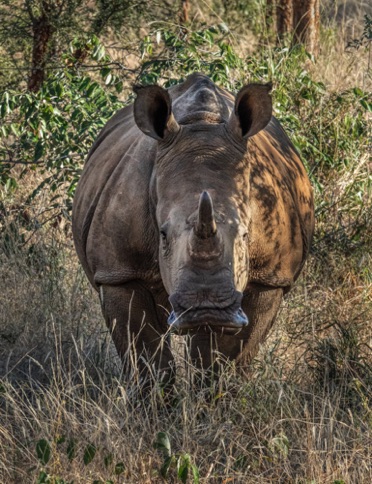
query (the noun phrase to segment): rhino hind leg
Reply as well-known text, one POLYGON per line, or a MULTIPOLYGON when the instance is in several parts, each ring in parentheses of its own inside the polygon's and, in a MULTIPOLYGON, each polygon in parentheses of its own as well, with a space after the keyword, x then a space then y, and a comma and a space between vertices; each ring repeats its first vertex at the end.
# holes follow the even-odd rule
POLYGON ((166 323, 161 325, 152 294, 139 282, 134 282, 119 286, 112 286, 104 285, 100 287, 100 295, 102 311, 117 351, 123 362, 125 374, 132 379, 137 376, 143 385, 150 384, 160 378, 165 385, 173 383, 174 377, 174 361, 170 347, 169 338, 166 334, 166 323))

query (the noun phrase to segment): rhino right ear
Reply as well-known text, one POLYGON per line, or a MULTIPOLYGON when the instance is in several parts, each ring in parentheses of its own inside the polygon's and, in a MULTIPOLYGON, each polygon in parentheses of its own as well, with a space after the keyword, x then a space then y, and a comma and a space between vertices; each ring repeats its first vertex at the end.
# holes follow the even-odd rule
POLYGON ((135 86, 134 91, 137 95, 134 105, 134 118, 137 125, 143 133, 157 140, 164 140, 170 134, 175 134, 180 128, 172 113, 171 99, 168 91, 159 86, 153 85, 151 86, 135 86))
POLYGON ((243 139, 246 139, 253 136, 266 127, 270 121, 272 116, 272 102, 270 92, 272 88, 271 84, 261 85, 263 84, 250 84, 243 87, 237 94, 235 102, 234 110, 228 122, 229 129, 243 139))

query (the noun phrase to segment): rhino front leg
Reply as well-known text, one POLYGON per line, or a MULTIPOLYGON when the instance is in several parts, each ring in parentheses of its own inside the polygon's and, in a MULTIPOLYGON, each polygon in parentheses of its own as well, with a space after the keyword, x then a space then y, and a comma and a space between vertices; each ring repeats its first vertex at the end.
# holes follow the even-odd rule
POLYGON ((161 322, 153 296, 140 282, 134 282, 119 286, 112 286, 104 285, 100 286, 100 295, 102 311, 111 334, 118 353, 123 361, 125 373, 132 376, 138 369, 141 380, 148 378, 152 372, 161 377, 164 383, 171 383, 174 378, 174 360, 170 348, 169 337, 165 334, 167 330, 167 323, 161 322))
POLYGON ((198 368, 210 369, 217 375, 219 364, 225 360, 237 360, 238 367, 242 369, 251 362, 258 352, 260 344, 262 344, 274 322, 279 309, 283 294, 283 288, 266 288, 262 286, 252 288, 244 297, 242 303, 242 308, 248 317, 249 322, 248 327, 235 335, 223 335, 216 333, 199 333, 191 337, 190 348, 190 355, 193 362, 198 368))
POLYGON ((240 367, 248 365, 257 354, 260 346, 264 341, 275 320, 277 314, 283 297, 283 288, 272 288, 261 286, 252 288, 245 295, 242 302, 242 307, 249 319, 249 323, 244 336, 243 347, 238 359, 238 363, 240 367))

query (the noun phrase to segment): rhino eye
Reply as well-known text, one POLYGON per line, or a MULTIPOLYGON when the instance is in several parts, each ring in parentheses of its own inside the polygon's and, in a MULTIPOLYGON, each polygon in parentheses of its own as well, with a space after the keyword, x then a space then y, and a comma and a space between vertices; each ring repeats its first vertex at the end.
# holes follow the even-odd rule
POLYGON ((168 224, 164 224, 160 229, 159 231, 160 233, 161 243, 162 247, 163 255, 166 256, 169 254, 170 248, 168 241, 168 224))
POLYGON ((163 243, 167 243, 168 224, 169 223, 164 223, 160 228, 160 236, 163 243))

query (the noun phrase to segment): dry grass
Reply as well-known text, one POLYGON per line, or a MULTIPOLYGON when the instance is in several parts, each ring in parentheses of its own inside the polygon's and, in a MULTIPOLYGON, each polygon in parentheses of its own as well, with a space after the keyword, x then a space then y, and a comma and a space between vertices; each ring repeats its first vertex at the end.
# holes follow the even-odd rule
MULTIPOLYGON (((370 54, 364 49, 356 50, 347 47, 348 42, 352 37, 341 29, 339 30, 330 27, 324 29, 322 33, 321 51, 317 62, 311 67, 311 71, 315 79, 322 81, 333 91, 340 92, 357 86, 367 91, 371 89, 372 83, 370 73, 368 76, 368 68, 371 68, 370 62, 370 54)), ((359 38, 360 34, 354 37, 359 38)))
MULTIPOLYGON (((178 348, 179 371, 171 403, 165 402, 158 381, 150 394, 142 395, 141 385, 121 374, 121 366, 103 322, 96 294, 89 286, 79 266, 71 241, 70 227, 39 226, 48 219, 47 199, 39 198, 30 208, 22 205, 30 187, 19 190, 13 199, 3 198, 7 217, 3 222, 0 252, 0 477, 0 483, 45 482, 57 484, 98 482, 135 483, 180 482, 176 467, 187 454, 200 473, 200 482, 211 483, 372 483, 372 247, 370 175, 371 166, 366 147, 361 147, 362 155, 342 171, 338 169, 324 177, 324 191, 317 194, 318 220, 313 251, 302 276, 285 301, 274 328, 253 365, 248 379, 237 374, 233 365, 225 368, 219 382, 212 388, 196 386, 196 372, 178 348), (169 436, 174 461, 165 480, 159 473, 165 457, 152 446, 160 431, 169 436), (355 183, 365 188, 361 213, 356 211, 357 204, 348 198, 355 183), (51 453, 48 461, 38 458, 36 447, 44 439, 49 442, 51 453), (84 464, 88 445, 96 448, 94 460, 84 464), (360 241, 353 233, 359 222, 364 226, 360 241), (321 210, 323 199, 327 199, 332 209, 321 210)), ((313 68, 317 77, 336 91, 358 85, 368 90, 365 52, 347 54, 330 29, 323 44, 322 54, 313 68)), ((174 345, 181 349, 184 341, 178 337, 174 345)), ((36 181, 30 176, 27 182, 31 185, 36 181)))
MULTIPOLYGON (((152 447, 158 431, 167 432, 174 453, 188 453, 199 469, 202 482, 317 482, 321 483, 344 482, 371 482, 371 431, 368 425, 367 408, 365 419, 355 416, 345 405, 350 389, 343 387, 332 389, 309 385, 305 389, 295 383, 283 381, 279 374, 280 369, 266 363, 266 374, 261 373, 262 367, 257 369, 251 382, 243 383, 228 369, 223 376, 221 385, 224 389, 216 402, 206 402, 204 393, 191 393, 187 380, 179 381, 175 393, 176 402, 171 409, 165 407, 155 393, 140 403, 133 401, 126 386, 115 378, 100 375, 99 380, 93 379, 86 368, 85 359, 79 359, 73 370, 66 370, 58 359, 48 371, 53 370, 53 378, 48 386, 41 386, 32 380, 16 385, 4 382, 2 392, 3 415, 1 425, 1 482, 35 482, 42 468, 46 468, 49 475, 63 477, 64 481, 88 482, 112 479, 116 482, 163 482, 159 475, 162 458, 152 447), (36 456, 35 447, 41 438, 49 440, 51 447, 51 458, 46 466, 41 465, 36 456), (83 461, 85 448, 92 444, 98 449, 94 460, 86 466, 83 461), (74 458, 68 459, 68 445, 74 440, 76 452, 74 458), (124 470, 120 477, 115 476, 115 464, 124 463, 124 470), (112 456, 112 463, 106 467, 104 463, 108 456, 112 456)), ((169 479, 172 483, 176 473, 171 469, 169 479)))

